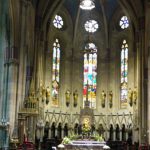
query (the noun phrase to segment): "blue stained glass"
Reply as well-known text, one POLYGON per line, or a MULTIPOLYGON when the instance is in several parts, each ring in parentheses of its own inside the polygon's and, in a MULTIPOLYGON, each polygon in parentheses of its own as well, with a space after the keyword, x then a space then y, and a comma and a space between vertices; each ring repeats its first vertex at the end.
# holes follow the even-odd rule
POLYGON ((119 24, 122 29, 128 28, 129 26, 129 22, 127 16, 123 16, 120 21, 119 24))

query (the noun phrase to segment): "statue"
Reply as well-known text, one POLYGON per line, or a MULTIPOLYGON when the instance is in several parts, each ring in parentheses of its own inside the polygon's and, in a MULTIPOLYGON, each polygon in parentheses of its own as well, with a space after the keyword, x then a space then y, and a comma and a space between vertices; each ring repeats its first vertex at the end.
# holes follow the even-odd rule
POLYGON ((106 94, 104 91, 104 89, 101 94, 101 104, 104 109, 105 106, 106 94))
POLYGON ((40 80, 40 83, 38 91, 39 97, 42 98, 42 94, 43 84, 42 80, 40 80))
POLYGON ((99 124, 98 129, 98 134, 102 136, 103 136, 105 131, 103 125, 101 124, 99 124))
POLYGON ((74 102, 74 107, 76 107, 77 106, 78 96, 77 90, 75 90, 74 94, 73 92, 74 102))
POLYGON ((89 118, 84 118, 82 128, 83 137, 84 135, 89 136, 89 133, 91 130, 90 122, 89 118))
POLYGON ((109 104, 110 108, 112 108, 113 102, 113 94, 111 90, 109 93, 109 104))
POLYGON ((66 98, 66 104, 68 107, 70 103, 70 99, 71 93, 68 89, 65 94, 66 98))
POLYGON ((46 90, 43 84, 42 91, 42 102, 46 101, 46 90))
POLYGON ((58 106, 58 97, 59 83, 56 81, 58 80, 54 80, 52 83, 52 105, 54 106, 58 106))
POLYGON ((28 108, 36 108, 37 98, 35 97, 35 93, 33 89, 31 89, 30 92, 29 96, 27 96, 29 97, 25 99, 25 107, 28 108))
POLYGON ((46 89, 46 104, 48 104, 50 100, 50 90, 49 85, 46 89))
POLYGON ((133 93, 131 89, 132 88, 129 88, 128 93, 128 100, 131 107, 133 103, 133 93))
POLYGON ((135 87, 133 91, 132 98, 134 104, 136 105, 137 97, 137 88, 135 87))

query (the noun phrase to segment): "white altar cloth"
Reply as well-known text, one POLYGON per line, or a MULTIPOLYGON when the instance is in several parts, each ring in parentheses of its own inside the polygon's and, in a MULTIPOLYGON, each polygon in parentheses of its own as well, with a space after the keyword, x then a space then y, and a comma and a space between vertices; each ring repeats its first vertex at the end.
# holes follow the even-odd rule
POLYGON ((103 150, 104 145, 106 145, 106 142, 102 142, 89 140, 78 140, 76 141, 72 141, 72 143, 70 144, 65 145, 65 150, 92 150, 90 149, 95 150, 103 150))

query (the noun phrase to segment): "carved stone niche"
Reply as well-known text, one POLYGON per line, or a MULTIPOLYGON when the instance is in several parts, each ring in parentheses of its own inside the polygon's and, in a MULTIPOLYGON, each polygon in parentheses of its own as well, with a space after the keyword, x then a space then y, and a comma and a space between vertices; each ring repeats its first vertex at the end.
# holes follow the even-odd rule
POLYGON ((81 109, 80 114, 80 124, 82 125, 86 123, 84 122, 88 122, 88 123, 91 127, 94 123, 94 114, 93 109, 92 109, 88 107, 83 108, 85 109, 81 109))

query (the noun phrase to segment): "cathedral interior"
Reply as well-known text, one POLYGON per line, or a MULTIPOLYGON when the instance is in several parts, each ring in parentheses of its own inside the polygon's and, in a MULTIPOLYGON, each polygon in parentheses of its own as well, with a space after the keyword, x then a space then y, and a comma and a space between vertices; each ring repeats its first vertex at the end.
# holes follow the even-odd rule
POLYGON ((92 115, 91 123, 93 130, 104 137, 105 141, 119 142, 131 140, 132 146, 134 143, 150 145, 150 94, 149 70, 150 64, 150 0, 66 0, 0 0, 0 101, 0 149, 9 149, 11 144, 16 141, 21 143, 25 140, 40 144, 51 139, 61 139, 71 133, 80 134, 81 116, 87 106, 90 111, 85 111, 89 116, 92 115))

